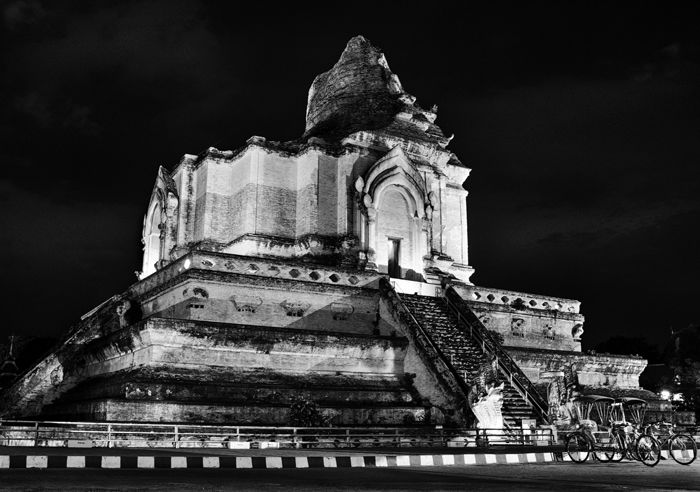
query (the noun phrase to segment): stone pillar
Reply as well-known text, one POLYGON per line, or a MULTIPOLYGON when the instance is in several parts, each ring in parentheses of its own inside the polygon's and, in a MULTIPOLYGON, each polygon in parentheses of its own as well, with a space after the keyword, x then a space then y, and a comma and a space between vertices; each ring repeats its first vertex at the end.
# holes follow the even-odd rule
POLYGON ((372 207, 367 209, 367 221, 368 225, 367 242, 367 254, 368 260, 366 269, 370 270, 377 270, 377 265, 376 261, 377 257, 377 225, 376 218, 377 213, 376 208, 372 207))

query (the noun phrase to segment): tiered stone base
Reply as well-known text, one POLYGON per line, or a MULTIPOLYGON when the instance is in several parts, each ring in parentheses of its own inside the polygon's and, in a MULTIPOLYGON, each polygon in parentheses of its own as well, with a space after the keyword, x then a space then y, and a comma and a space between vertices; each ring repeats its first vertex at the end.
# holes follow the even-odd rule
POLYGON ((75 382, 57 400, 43 409, 43 417, 114 421, 217 423, 239 425, 290 425, 290 406, 301 399, 314 402, 329 422, 338 425, 401 425, 421 420, 425 412, 421 398, 404 373, 404 361, 407 345, 406 338, 332 333, 285 328, 275 328, 151 318, 133 327, 100 339, 81 349, 81 354, 73 358, 71 367, 64 367, 64 381, 75 382))

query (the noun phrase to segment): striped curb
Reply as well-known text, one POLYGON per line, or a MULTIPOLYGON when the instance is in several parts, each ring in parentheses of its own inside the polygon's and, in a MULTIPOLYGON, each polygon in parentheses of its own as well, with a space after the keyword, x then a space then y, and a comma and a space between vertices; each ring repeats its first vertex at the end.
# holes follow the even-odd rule
MULTIPOLYGON (((555 453, 557 461, 564 461, 569 462, 573 461, 567 452, 559 453, 555 453)), ((674 451, 674 453, 679 453, 675 456, 686 458, 690 458, 693 454, 689 451, 685 450, 683 451, 674 451)), ((660 453, 661 459, 668 460, 673 459, 668 450, 662 450, 660 453)), ((632 462, 639 460, 633 460, 626 457, 622 460, 632 462)), ((592 456, 593 451, 589 452, 592 456)), ((589 460, 591 459, 589 456, 589 460)))
POLYGON ((377 467, 450 466, 505 464, 545 463, 555 461, 554 453, 471 454, 401 455, 339 456, 284 456, 280 457, 268 456, 247 457, 203 456, 117 456, 15 455, 7 456, 0 455, 0 469, 52 468, 151 469, 206 468, 248 469, 303 468, 352 468, 377 467))

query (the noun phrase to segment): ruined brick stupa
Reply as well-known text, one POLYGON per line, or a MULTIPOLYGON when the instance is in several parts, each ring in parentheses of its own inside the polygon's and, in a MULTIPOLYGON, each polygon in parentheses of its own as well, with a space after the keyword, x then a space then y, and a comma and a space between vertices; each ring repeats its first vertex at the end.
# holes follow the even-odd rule
POLYGON ((144 257, 139 281, 86 314, 52 353, 6 390, 0 408, 2 416, 121 421, 288 424, 291 403, 302 397, 322 407, 334 425, 430 423, 464 424, 474 420, 468 404, 488 377, 505 380, 503 415, 506 425, 518 425, 521 419, 551 420, 565 385, 577 379, 581 391, 634 393, 646 361, 632 357, 583 355, 580 348, 583 322, 578 301, 474 286, 468 257, 466 181, 471 171, 447 148, 450 140, 436 124, 436 109, 424 109, 408 94, 380 51, 361 36, 350 39, 337 64, 314 80, 308 95, 305 134, 298 140, 282 143, 254 136, 234 152, 210 148, 198 155, 185 155, 173 169, 159 168, 143 226, 144 257))

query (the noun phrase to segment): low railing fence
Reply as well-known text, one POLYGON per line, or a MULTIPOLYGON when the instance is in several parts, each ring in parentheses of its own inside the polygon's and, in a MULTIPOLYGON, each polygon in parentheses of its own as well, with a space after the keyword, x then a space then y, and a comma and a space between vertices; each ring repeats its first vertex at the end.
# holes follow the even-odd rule
POLYGON ((0 421, 0 446, 72 447, 145 448, 215 448, 238 449, 261 448, 360 448, 383 447, 464 447, 490 445, 552 445, 555 439, 551 428, 523 429, 442 429, 438 427, 411 428, 297 427, 211 426, 156 424, 15 421, 0 421))

